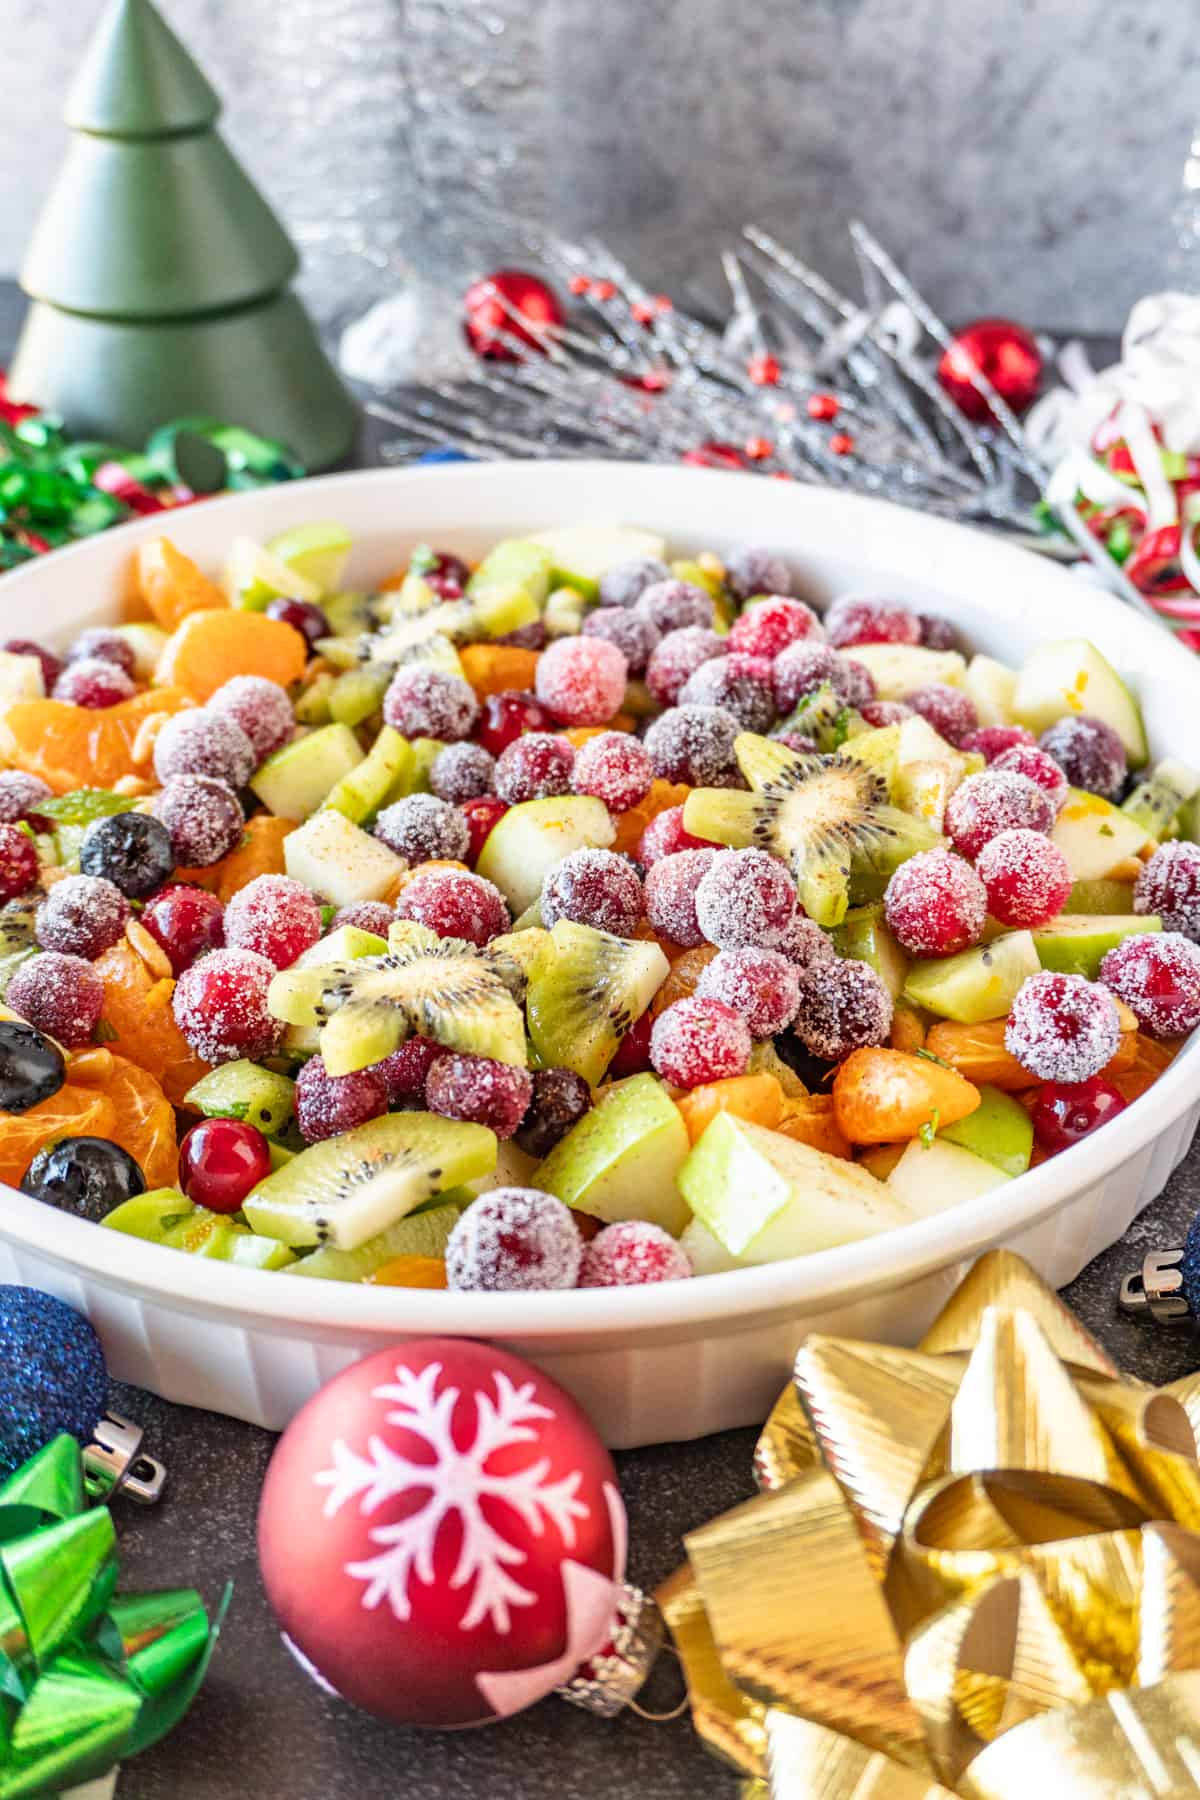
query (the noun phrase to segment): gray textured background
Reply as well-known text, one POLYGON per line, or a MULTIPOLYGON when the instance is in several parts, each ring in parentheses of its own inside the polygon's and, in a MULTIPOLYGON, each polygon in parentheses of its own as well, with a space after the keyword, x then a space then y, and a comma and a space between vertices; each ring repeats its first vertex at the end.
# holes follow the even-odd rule
MULTIPOLYGON (((875 228, 948 315, 1006 310, 1046 325, 1114 330, 1135 297, 1163 281, 1172 207, 1200 100, 1200 43, 1195 0, 687 0, 256 0, 160 0, 226 96, 228 134, 264 187, 308 237, 322 217, 337 215, 422 261, 435 227, 452 243, 469 153, 474 108, 501 148, 482 173, 483 190, 546 212, 561 227, 604 229, 656 281, 711 280, 713 250, 741 219, 759 218, 839 279, 848 275, 843 220, 856 212, 875 228)), ((66 137, 57 121, 64 90, 103 0, 0 0, 0 40, 6 45, 5 156, 0 159, 0 272, 13 271, 66 137)), ((318 277, 321 311, 337 311, 353 282, 328 257, 318 277)))

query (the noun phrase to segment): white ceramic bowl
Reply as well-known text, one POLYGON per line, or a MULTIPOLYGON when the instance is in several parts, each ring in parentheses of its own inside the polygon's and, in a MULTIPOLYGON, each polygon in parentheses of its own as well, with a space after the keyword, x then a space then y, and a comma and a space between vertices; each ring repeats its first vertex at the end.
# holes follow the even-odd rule
MULTIPOLYGON (((575 1394, 613 1446, 691 1437, 761 1419, 784 1381, 799 1342, 809 1329, 914 1341, 977 1253, 999 1243, 1021 1251, 1057 1286, 1118 1237, 1159 1192, 1190 1143, 1200 1109, 1200 1049, 1192 1042, 1147 1095, 1092 1138, 1005 1187, 905 1229, 789 1262, 659 1287, 511 1296, 380 1289, 307 1281, 195 1259, 76 1220, 9 1189, 0 1190, 0 1278, 44 1287, 86 1312, 100 1331, 114 1374, 172 1399, 280 1428, 318 1386, 358 1356, 404 1336, 454 1333, 492 1338, 533 1359, 575 1394)), ((394 569, 419 540, 477 553, 501 536, 583 518, 640 524, 663 532, 675 553, 760 541, 784 554, 814 599, 863 587, 947 613, 973 646, 1015 663, 1043 637, 1091 636, 1141 695, 1155 748, 1200 763, 1200 664, 1121 604, 1058 568, 987 537, 881 503, 748 476, 671 468, 576 463, 456 466, 349 474, 198 505, 166 524, 179 547, 215 571, 234 533, 263 538, 307 519, 338 518, 357 542, 348 579, 362 586, 394 569)), ((7 576, 0 586, 2 631, 65 642, 78 628, 117 615, 134 544, 164 528, 151 518, 7 576)))

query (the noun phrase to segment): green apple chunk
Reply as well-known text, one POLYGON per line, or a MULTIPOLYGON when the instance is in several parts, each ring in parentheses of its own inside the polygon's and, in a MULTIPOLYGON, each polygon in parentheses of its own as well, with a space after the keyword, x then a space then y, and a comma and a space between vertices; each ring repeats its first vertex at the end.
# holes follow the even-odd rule
POLYGON ((887 1188, 908 1206, 915 1217, 930 1217, 1005 1184, 1013 1178, 995 1163, 939 1136, 927 1147, 917 1139, 911 1141, 888 1178, 887 1188))
POLYGON ((975 654, 968 663, 963 684, 968 695, 975 705, 980 726, 1004 725, 1011 722, 1013 698, 1017 683, 1017 672, 1006 665, 984 654, 975 654))
POLYGON ((867 668, 875 683, 878 698, 884 700, 901 700, 909 693, 934 682, 959 687, 965 682, 966 661, 957 651, 938 651, 918 646, 892 643, 868 643, 848 647, 846 654, 867 668))
POLYGON ((1104 878, 1074 881, 1063 910, 1064 914, 1075 915, 1085 914, 1128 915, 1133 911, 1133 882, 1104 878))
POLYGON ((611 568, 625 561, 647 558, 662 561, 666 541, 657 534, 636 528, 613 525, 583 523, 550 529, 534 535, 529 541, 548 554, 551 562, 551 586, 569 585, 591 601, 598 597, 600 579, 611 568))
POLYGON ((854 1241, 908 1222, 911 1210, 875 1178, 856 1165, 723 1112, 711 1122, 689 1154, 679 1175, 680 1190, 694 1214, 731 1255, 743 1262, 767 1262, 800 1255, 854 1241))
POLYGON ((408 740, 391 727, 384 725, 379 732, 367 756, 333 787, 322 802, 322 807, 337 810, 356 824, 362 824, 378 812, 394 787, 405 782, 411 772, 414 761, 413 749, 408 740))
POLYGON ((333 593, 340 585, 353 540, 348 530, 337 522, 313 521, 290 529, 270 540, 266 547, 268 553, 317 588, 322 598, 333 593))
POLYGON ((1131 766, 1139 767, 1147 761, 1148 747, 1141 713, 1136 699, 1109 662, 1089 640, 1078 638, 1043 644, 1033 651, 1020 671, 1012 703, 1015 721, 1040 734, 1063 717, 1083 715, 1098 718, 1110 725, 1122 739, 1131 766))
POLYGON ((1009 1094, 987 1084, 980 1087, 980 1102, 975 1111, 937 1134, 938 1141, 956 1145, 991 1164, 1013 1178, 1025 1172, 1029 1166, 1033 1141, 1032 1120, 1025 1107, 1009 1094))
POLYGON ((546 548, 530 539, 507 539, 499 542, 490 550, 468 581, 466 592, 471 599, 496 587, 521 584, 540 608, 544 604, 550 590, 553 568, 552 557, 546 548))
POLYGON ((273 815, 302 822, 315 812, 332 790, 364 760, 364 753, 353 731, 345 724, 330 724, 290 743, 263 762, 250 780, 251 789, 273 815))
POLYGON ((887 925, 882 903, 851 910, 840 926, 836 927, 831 934, 835 947, 843 958, 864 962, 874 969, 894 999, 903 988, 908 967, 908 958, 887 925))
POLYGON ((1161 919, 1154 915, 1061 915, 1032 933, 1042 968, 1063 972, 1081 974, 1092 980, 1098 979, 1102 958, 1127 936, 1162 931, 1161 919))
POLYGON ((940 1016, 967 1024, 1006 1017, 1023 982, 1042 967, 1032 936, 1027 930, 1006 934, 985 945, 945 958, 914 962, 909 969, 902 992, 905 999, 940 1016))
POLYGON ((285 871, 337 907, 381 898, 404 867, 403 862, 377 838, 370 835, 335 809, 322 809, 284 840, 285 871))
POLYGON ((678 1185, 679 1173, 689 1154, 688 1135, 680 1113, 658 1078, 647 1072, 614 1085, 595 1108, 578 1121, 533 1173, 532 1185, 557 1197, 567 1205, 609 1222, 634 1218, 648 1220, 677 1236, 690 1216, 678 1185))
POLYGON ((587 847, 607 848, 614 841, 615 829, 607 808, 601 800, 588 796, 567 796, 533 800, 513 806, 501 817, 488 836, 476 865, 477 873, 501 889, 515 916, 525 912, 539 896, 547 872, 575 850, 587 847))
POLYGON ((1074 883, 1107 878, 1112 870, 1154 841, 1143 825, 1131 816, 1101 797, 1079 789, 1070 789, 1051 833, 1052 840, 1065 856, 1074 883))

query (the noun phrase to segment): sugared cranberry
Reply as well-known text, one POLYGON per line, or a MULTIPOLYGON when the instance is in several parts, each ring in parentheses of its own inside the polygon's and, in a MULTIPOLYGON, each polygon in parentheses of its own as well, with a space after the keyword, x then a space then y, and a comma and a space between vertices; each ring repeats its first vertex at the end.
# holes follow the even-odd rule
POLYGON ((620 710, 628 675, 626 659, 616 645, 602 638, 562 637, 551 643, 539 658, 535 678, 536 697, 558 721, 569 726, 605 725, 620 710))
POLYGON ((391 1102, 424 1101, 426 1078, 435 1061, 448 1053, 437 1041, 420 1036, 409 1037, 397 1050, 373 1067, 383 1076, 391 1102))
POLYGON ((978 943, 987 917, 987 893, 982 881, 966 861, 944 850, 934 849, 910 857, 891 875, 885 895, 885 908, 888 925, 903 947, 912 955, 927 958, 948 956, 978 943))
POLYGON ((632 937, 643 913, 643 886, 633 865, 624 857, 606 849, 581 848, 568 855, 546 875, 541 897, 542 923, 549 929, 561 918, 627 938, 632 937))
POLYGON ((270 1153, 266 1137, 246 1122, 223 1118, 210 1118, 190 1128, 179 1146, 179 1182, 188 1198, 211 1211, 223 1214, 236 1213, 249 1194, 271 1172, 270 1153))
POLYGON ((455 1291, 531 1291, 575 1288, 582 1258, 582 1240, 570 1211, 559 1199, 537 1190, 503 1186, 484 1194, 463 1212, 446 1245, 447 1284, 455 1291))
POLYGON ((553 729, 554 717, 533 695, 512 691, 505 691, 485 697, 475 737, 495 759, 524 732, 545 732, 553 729))
POLYGON ((933 682, 907 693, 906 702, 910 708, 924 718, 940 736, 953 745, 960 745, 963 739, 978 727, 978 715, 974 704, 966 692, 943 683, 933 682))
POLYGON ((332 918, 330 929, 335 930, 348 926, 376 935, 386 940, 390 926, 396 916, 392 908, 382 901, 359 901, 339 908, 332 918))
POLYGON ((38 803, 52 798, 52 789, 39 778, 18 770, 0 770, 0 822, 38 821, 38 803))
POLYGON ((148 898, 139 921, 165 953, 176 978, 202 955, 224 944, 224 907, 217 895, 196 886, 177 884, 159 890, 148 898))
POLYGON ((797 906, 795 881, 783 863, 763 851, 754 849, 726 850, 717 853, 706 868, 694 895, 697 923, 706 940, 724 950, 752 947, 775 948, 787 938, 797 906))
POLYGON ((941 615, 918 611, 917 616, 920 628, 920 643, 924 647, 939 651, 951 651, 957 648, 957 633, 952 623, 941 615))
POLYGON ((1026 829, 1048 833, 1053 829, 1056 813, 1054 802, 1043 788, 1022 774, 988 769, 967 777, 951 796, 946 808, 945 823, 948 834, 963 856, 974 860, 987 842, 1004 830, 1026 829))
POLYGON ((888 642, 909 645, 920 644, 921 626, 918 615, 906 607, 880 599, 845 596, 834 602, 825 615, 825 627, 828 640, 835 648, 844 648, 852 645, 888 642))
POLYGON ((683 823, 684 807, 680 805, 668 808, 652 819, 643 832, 637 850, 638 861, 647 869, 663 858, 688 849, 716 848, 712 841, 696 837, 685 829, 683 823))
POLYGON ((1165 931, 1158 934, 1138 934, 1127 937, 1106 954, 1100 968, 1101 979, 1133 1011, 1143 1029, 1158 1037, 1184 1036, 1200 1023, 1200 947, 1179 932, 1165 931))
POLYGON ((576 794, 598 797, 615 813, 621 813, 635 806, 648 793, 654 777, 650 756, 641 742, 628 733, 604 732, 584 743, 576 754, 571 774, 571 786, 576 794))
POLYGON ((730 651, 772 660, 793 642, 823 637, 823 628, 817 614, 803 602, 777 595, 773 595, 748 607, 731 626, 727 640, 730 651))
POLYGON ((998 772, 1011 772, 1023 775, 1033 781, 1049 795, 1057 812, 1061 810, 1068 796, 1068 782, 1063 770, 1055 760, 1037 745, 1018 744, 1005 750, 990 762, 990 768, 998 772))
POLYGON ((610 1080, 620 1080, 650 1069, 650 1042, 653 1019, 648 1011, 640 1015, 627 1030, 608 1067, 607 1075, 610 1080))
POLYGON ((783 955, 804 974, 814 963, 836 959, 836 953, 827 934, 798 908, 789 931, 779 948, 779 953, 783 955))
POLYGON ((736 766, 733 747, 739 728, 735 717, 722 708, 706 706, 677 706, 665 712, 651 724, 643 740, 656 776, 668 781, 685 783, 692 786, 722 785, 736 766))
POLYGON ((635 610, 620 608, 599 608, 585 617, 582 629, 583 637, 599 637, 615 645, 625 658, 629 676, 639 676, 644 673, 651 656, 661 640, 661 633, 652 621, 635 610))
POLYGON ((893 1019, 893 998, 876 972, 865 963, 817 954, 801 973, 800 1003, 792 1028, 809 1053, 824 1061, 838 1061, 853 1050, 887 1043, 893 1019))
POLYGON ((322 608, 314 603, 292 598, 281 597, 271 600, 266 607, 266 615, 290 626, 302 636, 310 651, 314 650, 318 640, 332 636, 329 620, 322 608))
POLYGON ((463 802, 458 809, 467 826, 468 844, 465 858, 472 866, 476 863, 491 832, 499 820, 509 809, 507 803, 494 796, 482 796, 476 799, 463 802))
POLYGON ((240 726, 224 712, 202 708, 192 708, 176 714, 164 723, 155 740, 153 754, 154 771, 159 782, 164 784, 174 777, 186 775, 205 776, 225 783, 235 790, 245 786, 254 771, 258 759, 253 745, 240 726))
POLYGON ((526 1153, 539 1159, 543 1158, 592 1107, 591 1090, 584 1078, 573 1071, 562 1067, 552 1067, 535 1072, 532 1077, 533 1089, 531 1101, 514 1139, 526 1153))
POLYGON ((465 588, 470 578, 471 572, 470 565, 461 557, 454 553, 446 551, 435 551, 430 553, 429 559, 423 562, 420 572, 422 579, 428 581, 431 577, 452 582, 461 589, 465 588))
POLYGON ((477 1123, 490 1128, 500 1140, 510 1138, 519 1126, 532 1098, 532 1081, 528 1070, 479 1056, 451 1053, 436 1059, 428 1072, 425 1087, 426 1102, 430 1110, 449 1118, 477 1123))
POLYGON ((201 775, 179 775, 171 778, 152 801, 153 816, 168 831, 173 865, 183 868, 209 867, 223 859, 242 841, 244 817, 238 796, 227 782, 201 775))
POLYGON ((1088 1080, 1102 1070, 1116 1052, 1120 1037, 1120 1021, 1109 989, 1078 975, 1043 971, 1027 978, 1015 997, 1006 1028, 1006 1049, 1030 1074, 1042 1080, 1073 1084, 1088 1080))
POLYGON ((755 946, 723 950, 702 970, 696 990, 699 995, 721 1000, 741 1016, 755 1038, 773 1037, 793 1021, 800 1003, 800 974, 798 968, 784 955, 778 951, 755 946))
POLYGON ((388 1082, 379 1064, 340 1076, 330 1076, 320 1055, 314 1055, 300 1068, 295 1087, 295 1114, 300 1133, 308 1144, 336 1136, 376 1118, 387 1110, 390 1098, 388 1082))
POLYGON ((650 1052, 653 1068, 665 1080, 687 1089, 745 1073, 753 1047, 750 1029, 737 1012, 719 1000, 694 995, 675 1002, 660 1014, 652 1027, 650 1052))
POLYGON ((913 708, 902 702, 873 700, 866 702, 858 709, 864 721, 873 728, 885 728, 902 722, 913 715, 913 708))
POLYGON ((462 810, 430 794, 414 793, 392 803, 378 814, 373 829, 375 835, 396 854, 414 866, 430 860, 462 861, 469 847, 469 829, 462 810))
POLYGON ((16 824, 2 823, 0 827, 0 901, 6 901, 24 893, 33 886, 37 879, 39 864, 36 844, 26 831, 16 824))
POLYGON ((88 658, 67 665, 57 679, 53 692, 53 699, 90 709, 101 709, 116 705, 132 697, 135 691, 135 681, 118 664, 98 658, 88 658))
POLYGON ((120 633, 108 627, 95 627, 83 631, 73 642, 68 651, 66 660, 69 665, 83 660, 98 659, 116 665, 132 678, 135 674, 136 662, 133 648, 120 633))
POLYGON ((693 1273, 691 1262, 681 1245, 659 1226, 644 1220, 624 1220, 604 1227, 584 1248, 578 1286, 585 1287, 638 1285, 690 1278, 693 1273))
POLYGON ((497 796, 511 806, 535 799, 560 796, 570 792, 572 772, 576 754, 574 747, 565 737, 552 732, 532 732, 519 737, 502 752, 495 765, 494 782, 497 796))
POLYGON ((794 590, 793 576, 783 559, 764 547, 749 544, 736 550, 726 559, 725 574, 727 583, 735 596, 744 601, 759 595, 790 597, 794 590))
POLYGON ((469 740, 448 745, 438 753, 430 767, 429 775, 430 789, 440 799, 455 804, 492 793, 494 785, 495 758, 484 747, 469 740))
POLYGON ((506 901, 498 888, 477 874, 462 871, 434 869, 414 876, 404 887, 397 898, 395 912, 397 918, 412 920, 445 937, 459 938, 481 947, 510 929, 512 921, 506 901))
POLYGON ((605 608, 617 607, 628 608, 633 607, 643 591, 654 583, 667 580, 670 575, 670 568, 659 559, 649 558, 628 559, 608 569, 601 578, 599 588, 600 603, 605 608))
POLYGON ((242 888, 228 901, 224 916, 225 941, 229 947, 253 952, 279 969, 289 968, 321 935, 321 911, 311 891, 301 883, 284 875, 261 875, 242 888))
POLYGON ((1041 1088, 1032 1115, 1035 1138, 1043 1149, 1052 1154, 1069 1148, 1125 1109, 1127 1102, 1116 1087, 1100 1075, 1073 1085, 1049 1081, 1041 1088))
POLYGON ((384 696, 383 716, 386 723, 407 737, 427 737, 449 742, 468 738, 478 717, 479 708, 473 691, 463 677, 430 665, 414 663, 400 668, 394 676, 384 696))
POLYGON ((1134 886, 1133 910, 1140 915, 1159 915, 1165 931, 1181 933, 1194 942, 1200 942, 1200 846, 1185 839, 1162 844, 1142 867, 1134 886))
POLYGON ((726 656, 729 642, 707 627, 689 627, 669 631, 654 650, 647 665, 645 679, 651 695, 663 706, 676 706, 683 688, 692 675, 707 661, 726 656))
POLYGON ((705 941, 705 934, 697 920, 696 892, 718 853, 712 848, 698 848, 669 854, 654 862, 647 872, 644 887, 644 903, 647 917, 656 934, 684 947, 697 947, 705 941))
POLYGON ((1085 715, 1063 717, 1044 732, 1039 740, 1040 746, 1061 766, 1070 785, 1115 801, 1119 798, 1127 773, 1127 758, 1122 740, 1108 722, 1085 715))
POLYGON ((1008 750, 1021 745, 1036 746, 1037 741, 1033 734, 1023 727, 1015 725, 986 725, 968 733, 958 747, 962 752, 982 754, 989 766, 1008 750))
POLYGON ((62 660, 43 646, 33 641, 10 637, 0 642, 0 651, 10 654, 37 658, 41 666, 44 690, 47 695, 51 694, 63 667, 62 660))
POLYGON ((87 1044, 100 1018, 105 998, 104 983, 88 961, 78 956, 45 951, 18 965, 7 983, 5 1003, 36 1028, 71 1049, 87 1044))
POLYGON ((210 713, 218 713, 232 720, 251 742, 257 761, 262 761, 289 741, 295 728, 295 719, 291 700, 282 686, 264 677, 240 674, 225 682, 208 701, 205 710, 210 713))
POLYGON ((1000 922, 1016 928, 1034 928, 1050 922, 1065 904, 1073 884, 1070 869, 1063 852, 1043 833, 1021 829, 1001 832, 984 846, 976 862, 976 871, 986 889, 989 913, 1000 922))
POLYGON ((802 641, 789 646, 775 660, 772 673, 777 706, 781 713, 789 713, 802 698, 827 682, 848 705, 859 707, 875 698, 875 683, 866 668, 849 657, 841 656, 829 645, 802 641))
POLYGON ((35 935, 41 948, 94 960, 123 936, 130 909, 126 896, 111 882, 102 878, 82 874, 65 877, 54 885, 37 909, 35 935))
POLYGON ((727 656, 707 661, 691 676, 680 693, 680 704, 684 706, 702 705, 720 707, 731 713, 743 729, 761 734, 767 732, 775 721, 776 713, 771 663, 765 659, 731 652, 727 656))
POLYGON ((204 1061, 217 1064, 242 1058, 256 1060, 275 1052, 283 1035, 283 1024, 271 1014, 266 997, 276 969, 261 955, 240 949, 226 948, 214 950, 187 969, 179 978, 172 999, 174 1019, 191 1047, 204 1061))
POLYGON ((714 607, 711 595, 704 589, 679 579, 670 578, 645 588, 636 602, 636 610, 651 621, 660 632, 666 634, 679 629, 712 627, 714 607))

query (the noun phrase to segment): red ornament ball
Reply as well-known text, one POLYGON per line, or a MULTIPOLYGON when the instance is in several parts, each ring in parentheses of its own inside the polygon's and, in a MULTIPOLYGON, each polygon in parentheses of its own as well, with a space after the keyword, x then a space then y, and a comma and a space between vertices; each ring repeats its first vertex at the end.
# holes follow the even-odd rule
POLYGON ((544 354, 544 342, 539 333, 564 323, 563 309, 553 290, 537 276, 523 270, 499 269, 473 283, 463 296, 464 334, 477 356, 493 360, 520 361, 520 356, 505 340, 516 340, 544 354), (530 329, 520 322, 527 319, 530 329))
POLYGON ((959 332, 938 362, 937 375, 941 386, 967 418, 981 423, 991 417, 991 407, 971 382, 971 373, 982 373, 1009 407, 1018 414, 1027 408, 1037 396, 1043 372, 1043 358, 1033 334, 1015 322, 1002 317, 977 320, 959 332))
POLYGON ((612 1460, 577 1405, 550 1380, 519 1359, 479 1342, 428 1338, 395 1346, 353 1365, 309 1401, 282 1435, 268 1468, 258 1514, 259 1557, 266 1592, 290 1647, 313 1678, 348 1701, 393 1722, 439 1729, 485 1723, 522 1711, 566 1680, 608 1641, 625 1560, 626 1521, 612 1460))

